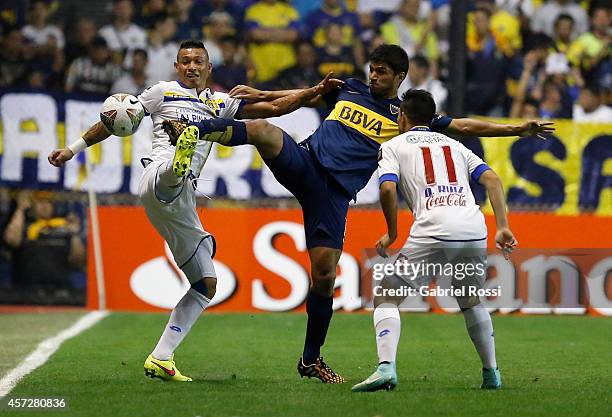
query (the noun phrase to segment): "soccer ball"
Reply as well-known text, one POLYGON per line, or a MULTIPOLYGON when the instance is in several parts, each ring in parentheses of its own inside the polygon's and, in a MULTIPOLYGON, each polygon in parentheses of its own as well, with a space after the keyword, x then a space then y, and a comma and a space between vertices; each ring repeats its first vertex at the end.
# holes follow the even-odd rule
POLYGON ((144 108, 137 98, 132 95, 119 93, 110 96, 104 102, 100 114, 100 118, 102 122, 111 134, 121 137, 130 136, 138 129, 139 125, 145 114, 144 108))

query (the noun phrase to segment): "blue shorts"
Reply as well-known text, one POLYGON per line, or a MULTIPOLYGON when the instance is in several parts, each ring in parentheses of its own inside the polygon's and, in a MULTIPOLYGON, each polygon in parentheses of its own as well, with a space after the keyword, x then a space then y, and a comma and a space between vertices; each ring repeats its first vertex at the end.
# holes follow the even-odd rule
POLYGON ((351 196, 320 164, 309 148, 307 141, 297 144, 287 133, 283 132, 283 147, 279 155, 275 158, 265 160, 276 179, 295 196, 302 208, 307 248, 326 247, 337 249, 343 249, 347 213, 351 196))

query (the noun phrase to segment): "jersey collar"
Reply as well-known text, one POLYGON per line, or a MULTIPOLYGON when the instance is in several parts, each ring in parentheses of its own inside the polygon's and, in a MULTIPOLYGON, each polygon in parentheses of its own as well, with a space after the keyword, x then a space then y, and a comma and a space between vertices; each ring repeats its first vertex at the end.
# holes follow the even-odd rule
POLYGON ((429 127, 425 126, 414 126, 414 127, 409 130, 411 131, 431 131, 429 127))
POLYGON ((191 88, 182 83, 181 81, 177 79, 178 80, 174 80, 183 88, 188 89, 194 89, 192 88, 191 88))

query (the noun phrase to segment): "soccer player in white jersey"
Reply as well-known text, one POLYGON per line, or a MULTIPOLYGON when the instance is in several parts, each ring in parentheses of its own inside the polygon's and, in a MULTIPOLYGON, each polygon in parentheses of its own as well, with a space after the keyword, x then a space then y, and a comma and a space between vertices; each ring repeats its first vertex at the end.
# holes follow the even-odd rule
POLYGON ((496 362, 493 329, 489 313, 480 303, 479 297, 474 295, 484 284, 486 272, 486 249, 487 231, 483 215, 475 201, 469 186, 469 178, 482 184, 486 189, 494 211, 497 228, 495 239, 497 247, 507 256, 517 243, 508 225, 504 194, 499 178, 481 159, 460 143, 440 133, 429 131, 429 123, 435 113, 435 104, 430 93, 423 90, 408 90, 402 98, 398 123, 402 134, 381 145, 379 165, 380 200, 389 231, 376 243, 377 253, 386 258, 386 249, 397 239, 398 184, 414 216, 409 238, 398 255, 389 259, 396 267, 401 260, 420 268, 393 268, 394 273, 384 276, 374 292, 374 323, 379 363, 375 373, 351 389, 356 392, 392 389, 397 385, 396 358, 401 326, 398 306, 409 292, 396 291, 410 288, 417 294, 429 285, 432 271, 441 271, 435 266, 444 266, 446 276, 437 276, 439 286, 442 278, 450 278, 458 293, 453 293, 464 316, 467 330, 481 359, 483 368, 483 382, 480 388, 493 389, 501 388, 501 378, 496 362))
MULTIPOLYGON (((192 381, 179 372, 173 359, 174 352, 215 294, 217 279, 212 259, 215 251, 214 237, 204 230, 196 212, 196 205, 194 179, 198 177, 211 150, 211 142, 198 141, 197 132, 187 131, 175 144, 168 134, 168 129, 173 129, 170 120, 192 122, 214 118, 261 118, 278 116, 289 113, 308 102, 340 86, 341 82, 328 76, 318 85, 300 91, 296 94, 270 102, 249 103, 230 97, 226 94, 212 91, 206 87, 212 68, 203 42, 191 40, 180 45, 175 66, 178 78, 174 81, 162 81, 144 91, 138 98, 152 118, 154 126, 151 157, 142 163, 146 165, 139 184, 139 194, 148 217, 161 236, 167 241, 175 260, 192 285, 172 311, 169 321, 157 345, 144 363, 145 375, 165 380, 180 381, 192 381)), ((98 121, 82 137, 66 148, 54 150, 47 158, 52 165, 60 167, 80 151, 111 136, 102 123, 98 121)))

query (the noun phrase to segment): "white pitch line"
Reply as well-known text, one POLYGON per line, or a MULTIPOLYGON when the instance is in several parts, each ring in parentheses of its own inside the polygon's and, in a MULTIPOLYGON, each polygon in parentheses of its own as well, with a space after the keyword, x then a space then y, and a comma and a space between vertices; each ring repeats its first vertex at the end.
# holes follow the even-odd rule
POLYGON ((91 327, 109 314, 105 311, 93 311, 82 317, 70 327, 62 331, 56 335, 41 342, 36 349, 0 380, 0 399, 7 395, 17 384, 21 379, 31 372, 45 363, 49 358, 60 346, 65 341, 76 336, 80 333, 91 327))

